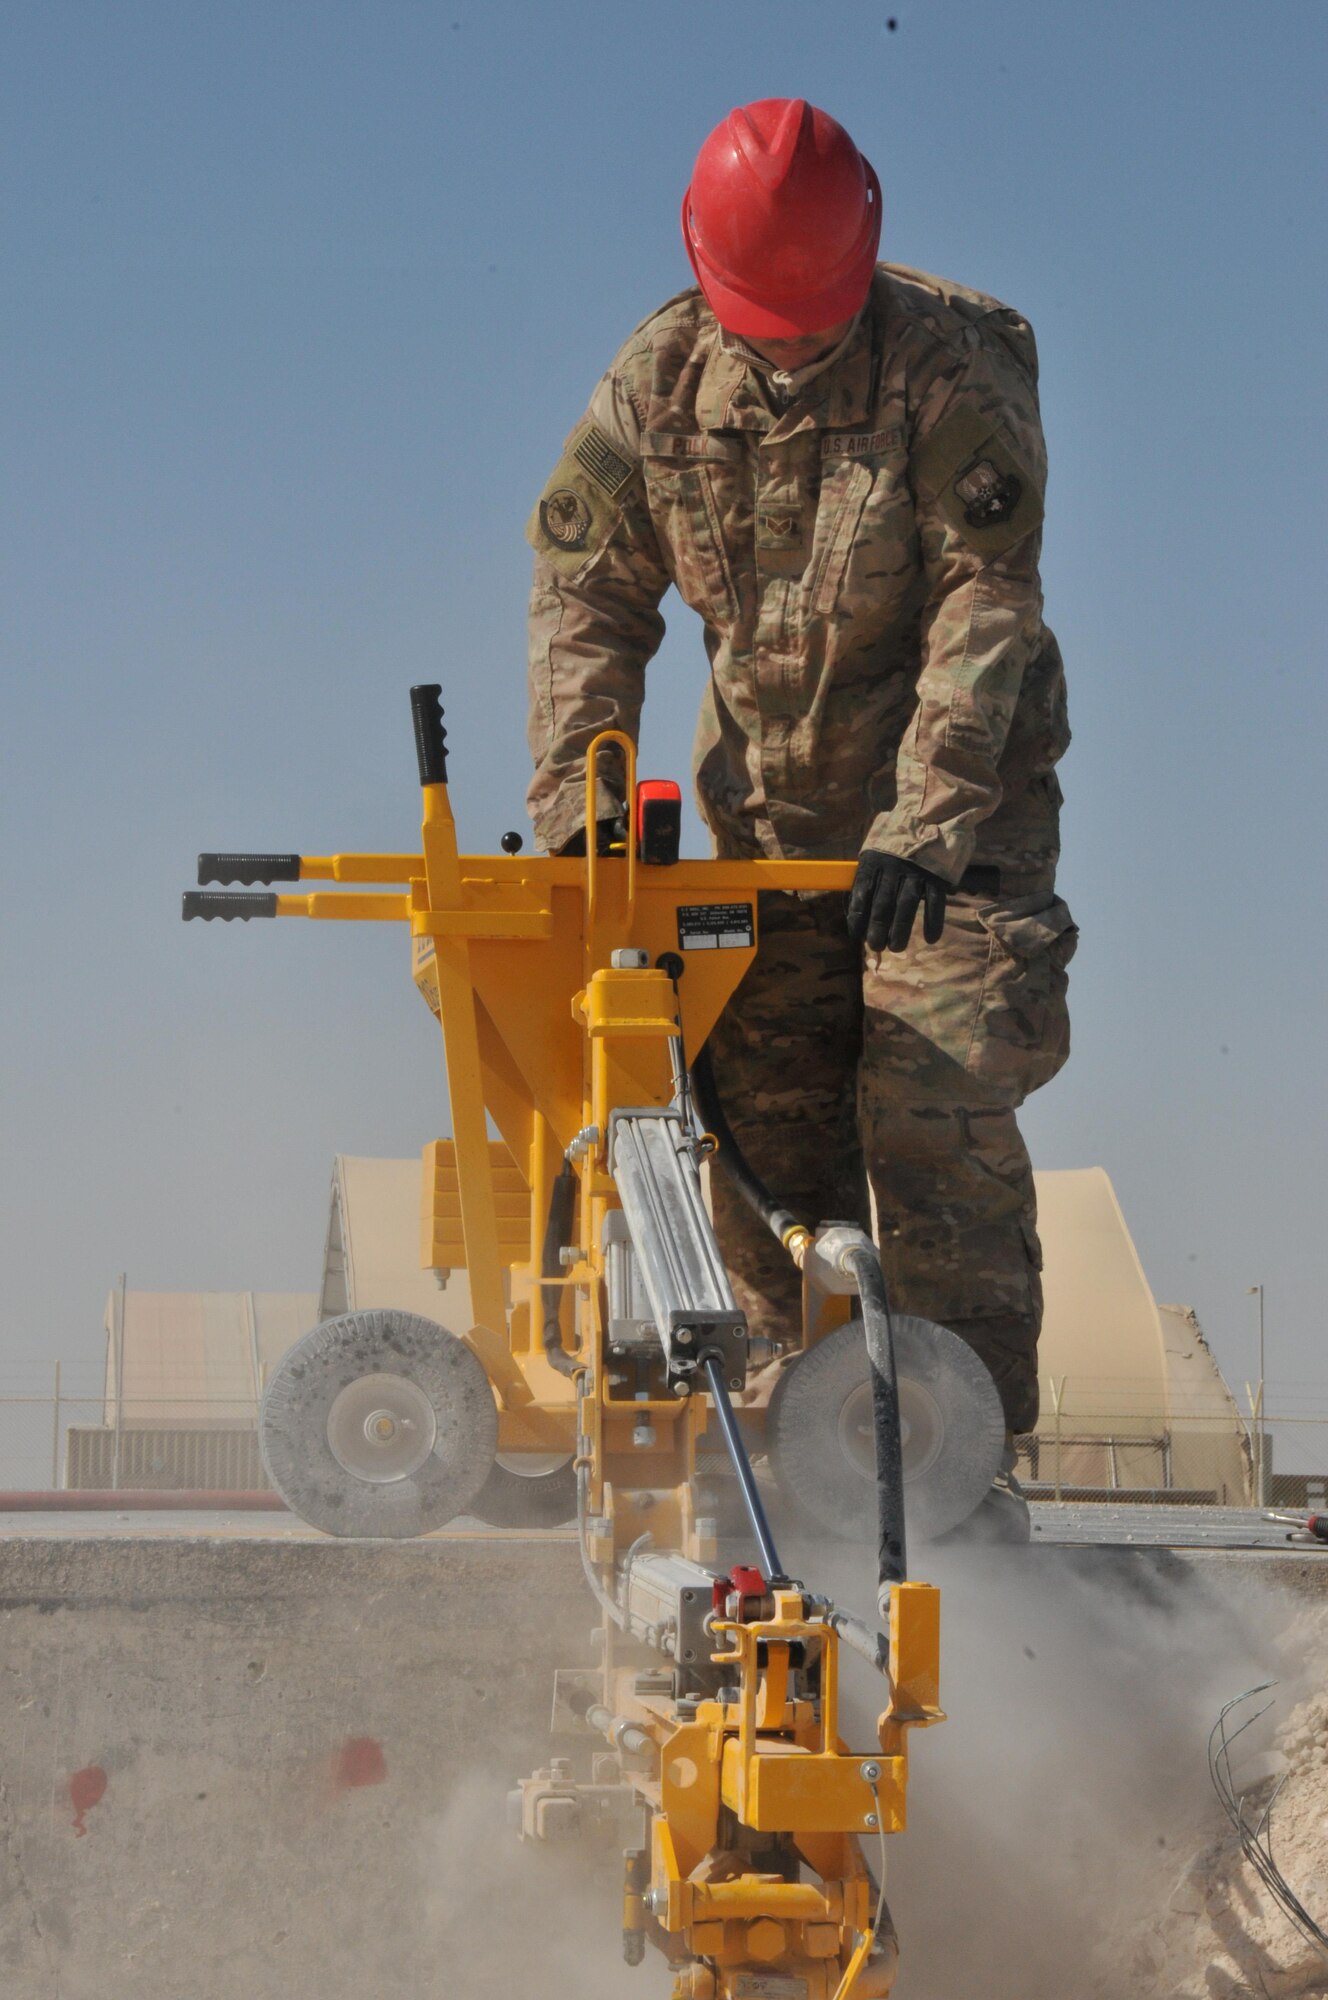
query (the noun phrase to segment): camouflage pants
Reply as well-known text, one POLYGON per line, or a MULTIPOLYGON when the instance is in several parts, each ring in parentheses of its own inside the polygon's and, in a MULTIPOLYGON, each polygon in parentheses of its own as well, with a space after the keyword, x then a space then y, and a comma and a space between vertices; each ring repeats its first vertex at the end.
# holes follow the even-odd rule
MULTIPOLYGON (((1014 1115, 1023 1098, 1055 1074, 1069 1051, 1065 969, 1078 938, 1065 905, 1049 894, 995 906, 977 897, 952 895, 940 943, 923 944, 920 921, 906 953, 865 957, 847 938, 844 895, 760 895, 758 955, 710 1038, 716 1081, 736 1136, 752 1165, 780 1202, 807 1220, 848 1219, 869 1227, 868 1178, 875 1197, 883 1265, 896 1308, 940 1321, 964 1337, 989 1366, 1013 1431, 1033 1429, 1038 1411, 1037 1347, 1042 1305, 1035 1200, 1030 1164, 1014 1115)), ((755 1332, 786 1344, 800 1322, 800 1281, 788 1257, 717 1172, 712 1175, 715 1220, 739 1300, 755 1332)))

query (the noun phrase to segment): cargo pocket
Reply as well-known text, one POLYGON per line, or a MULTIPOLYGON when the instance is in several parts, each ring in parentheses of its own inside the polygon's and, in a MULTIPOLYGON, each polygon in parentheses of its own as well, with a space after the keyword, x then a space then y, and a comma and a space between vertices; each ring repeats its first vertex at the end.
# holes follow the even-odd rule
POLYGON ((1078 930, 1064 900, 1029 898, 979 909, 975 914, 991 939, 987 967, 966 1064, 969 1073, 1012 1106, 1049 1081, 1063 1065, 1069 1053, 1069 1022, 1066 1004, 1067 968, 1077 946, 1078 930))
POLYGON ((643 439, 643 464, 648 504, 661 545, 670 556, 674 583, 684 600, 709 623, 727 626, 738 616, 738 596, 726 548, 725 522, 733 503, 734 454, 728 440, 706 440, 703 449, 685 456, 666 448, 685 442, 648 432, 643 439), (724 485, 717 489, 716 474, 724 485))

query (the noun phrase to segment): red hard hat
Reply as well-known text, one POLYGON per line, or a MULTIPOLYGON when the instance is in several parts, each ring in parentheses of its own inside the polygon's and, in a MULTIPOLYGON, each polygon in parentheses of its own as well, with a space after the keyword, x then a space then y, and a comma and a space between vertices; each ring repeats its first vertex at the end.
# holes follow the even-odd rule
POLYGON ((682 208, 682 226, 688 253, 705 297, 722 326, 741 336, 778 339, 819 332, 856 313, 865 299, 875 263, 881 226, 879 181, 872 167, 835 119, 799 99, 769 99, 736 109, 703 142, 682 208))

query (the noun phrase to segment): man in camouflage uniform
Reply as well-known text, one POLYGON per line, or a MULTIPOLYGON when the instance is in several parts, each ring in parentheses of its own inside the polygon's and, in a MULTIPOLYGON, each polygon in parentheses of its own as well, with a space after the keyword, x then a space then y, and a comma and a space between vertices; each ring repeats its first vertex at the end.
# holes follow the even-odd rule
MULTIPOLYGON (((769 101, 734 113, 703 147, 683 218, 700 283, 649 317, 619 351, 528 525, 536 557, 530 624, 531 811, 542 847, 560 852, 582 835, 585 749, 601 729, 637 730, 646 665, 662 638, 661 600, 671 584, 703 620, 710 671, 695 747, 697 799, 722 857, 858 857, 854 896, 762 894, 757 958, 711 1040, 716 1080, 740 1145, 781 1202, 809 1218, 869 1218, 863 1160, 876 1198, 883 1263, 896 1307, 946 1323, 973 1345, 994 1376, 1012 1434, 1035 1425, 1041 1297, 1033 1181, 1014 1111, 1066 1058, 1065 970, 1077 933, 1055 890, 1060 789, 1053 769, 1068 743, 1061 657, 1043 618, 1038 563, 1045 469, 1032 330, 1017 313, 980 294, 875 258, 880 188, 843 128, 799 102, 769 101), (800 315, 788 298, 822 249, 839 269, 800 315), (752 284, 743 292, 741 228, 749 183, 758 212, 752 284)), ((798 1279, 787 1258, 718 1175, 714 1179, 715 1222, 752 1329, 785 1343, 798 1322, 798 1279)), ((602 777, 598 811, 608 821, 623 803, 602 777)))

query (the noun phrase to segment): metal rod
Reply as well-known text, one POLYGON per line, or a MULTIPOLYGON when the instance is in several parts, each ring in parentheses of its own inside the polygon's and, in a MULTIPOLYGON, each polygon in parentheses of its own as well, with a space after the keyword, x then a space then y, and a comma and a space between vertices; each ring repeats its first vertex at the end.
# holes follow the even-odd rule
POLYGON ((58 1358, 54 1363, 53 1396, 52 1473, 52 1491, 61 1487, 59 1450, 60 1442, 61 1386, 61 1363, 58 1358))
POLYGON ((122 1431, 123 1427, 123 1397, 125 1326, 127 1297, 127 1273, 122 1272, 119 1287, 115 1365, 115 1413, 113 1455, 112 1488, 118 1490, 120 1483, 122 1431))
POLYGON ((1063 1499, 1062 1482, 1062 1400, 1066 1379, 1063 1375, 1058 1385, 1055 1376, 1049 1376, 1048 1380, 1051 1387, 1055 1417, 1055 1458, 1054 1487, 1055 1499, 1059 1502, 1063 1499))
POLYGON ((723 1435, 760 1553, 762 1570, 769 1585, 786 1584, 789 1580, 784 1571, 774 1541, 772 1532, 729 1398, 721 1357, 712 1354, 705 1357, 702 1364, 723 1435))

